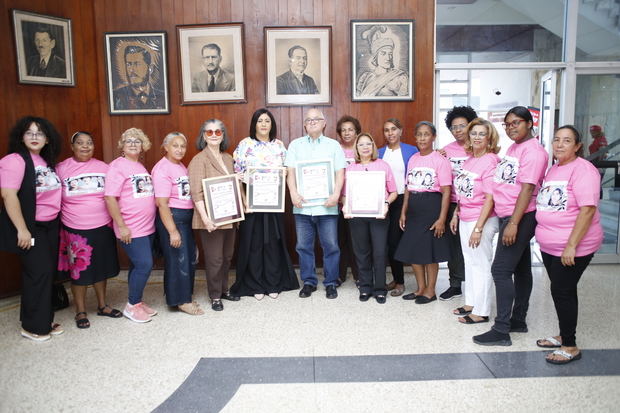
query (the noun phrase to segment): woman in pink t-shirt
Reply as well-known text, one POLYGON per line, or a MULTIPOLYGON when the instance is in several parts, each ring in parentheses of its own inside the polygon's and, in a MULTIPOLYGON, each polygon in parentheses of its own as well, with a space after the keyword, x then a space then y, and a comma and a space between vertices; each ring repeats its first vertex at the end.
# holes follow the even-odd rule
POLYGON ((465 305, 454 310, 454 315, 460 315, 459 322, 466 324, 488 322, 491 309, 491 291, 493 284, 491 273, 491 265, 493 258, 493 239, 498 230, 498 219, 493 210, 492 186, 494 173, 499 159, 496 154, 500 149, 498 145, 499 135, 492 123, 480 118, 476 118, 467 125, 464 148, 469 157, 461 166, 459 174, 452 181, 457 197, 457 205, 450 223, 451 233, 460 235, 466 274, 465 291, 465 305))
POLYGON ((151 169, 156 201, 159 213, 156 219, 156 226, 160 241, 160 245, 164 256, 164 290, 167 306, 175 306, 180 310, 191 315, 201 315, 205 313, 196 302, 192 300, 194 282, 196 250, 191 225, 193 214, 193 203, 190 195, 188 172, 182 161, 187 149, 187 139, 182 133, 172 132, 165 136, 162 146, 167 154, 151 169))
POLYGON ((73 156, 60 163, 56 168, 62 184, 62 195, 60 245, 58 269, 72 279, 71 287, 76 310, 76 326, 81 329, 91 327, 87 317, 85 302, 87 286, 93 285, 98 303, 97 315, 118 318, 122 317, 122 313, 118 310, 110 307, 106 302, 106 289, 107 279, 117 276, 119 271, 116 242, 111 226, 111 218, 106 207, 104 196, 104 185, 108 167, 106 163, 93 158, 94 144, 91 134, 87 132, 75 132, 70 139, 73 156))
MULTIPOLYGON (((342 212, 340 209, 338 221, 338 240, 341 252, 340 257, 339 274, 338 285, 344 283, 346 279, 348 266, 350 267, 354 280, 357 282, 359 278, 359 273, 354 254, 353 255, 352 244, 348 221, 344 219, 342 212)), ((336 130, 343 150, 345 154, 345 159, 347 166, 355 162, 355 142, 356 138, 361 132, 361 126, 359 120, 346 114, 339 119, 336 126, 336 130)))
POLYGON ((157 312, 143 302, 143 292, 149 277, 153 265, 152 246, 155 229, 154 225, 156 210, 153 188, 151 176, 140 161, 141 154, 151 148, 151 142, 141 129, 131 128, 123 133, 117 147, 122 150, 122 155, 110 163, 105 184, 105 198, 108 210, 113 220, 114 231, 130 261, 130 268, 128 276, 128 302, 124 309, 123 314, 132 321, 142 323, 150 321, 157 312))
POLYGON ((558 316, 560 335, 538 340, 537 345, 544 348, 560 348, 546 355, 546 361, 555 364, 565 364, 581 358, 581 352, 577 346, 575 337, 578 309, 577 284, 603 239, 603 233, 597 208, 599 199, 600 177, 597 169, 589 162, 582 158, 583 152, 583 145, 580 134, 571 124, 559 128, 555 133, 552 144, 554 157, 557 161, 547 172, 537 199, 536 219, 538 223, 536 230, 536 238, 539 243, 544 264, 551 282, 551 293, 558 316))
POLYGON ((398 261, 412 263, 418 287, 416 292, 404 295, 404 300, 414 300, 418 304, 425 304, 436 300, 435 289, 439 267, 438 263, 446 261, 450 258, 450 249, 449 240, 445 233, 452 181, 450 162, 437 151, 433 151, 433 143, 436 137, 436 128, 432 123, 424 121, 416 124, 415 135, 419 152, 410 158, 407 168, 406 189, 400 219, 400 227, 404 232, 394 256, 398 261))
MULTIPOLYGON (((359 301, 366 301, 373 295, 378 303, 382 304, 386 302, 386 274, 387 238, 389 222, 386 218, 390 205, 398 196, 396 184, 389 164, 378 158, 378 151, 374 140, 369 133, 361 133, 355 141, 355 163, 348 165, 345 173, 361 172, 365 174, 372 171, 383 172, 384 182, 384 203, 382 207, 383 214, 380 218, 359 216, 351 218, 351 211, 347 202, 347 183, 345 179, 342 200, 344 217, 348 219, 354 255, 359 269, 359 301)), ((354 188, 363 191, 369 188, 354 188)), ((349 194, 354 200, 356 195, 349 194)))
POLYGON ((0 214, 0 250, 18 254, 22 265, 21 321, 21 336, 37 341, 45 341, 50 339, 50 335, 57 335, 63 332, 59 324, 53 323, 52 296, 53 281, 56 270, 58 254, 58 234, 59 228, 58 217, 61 199, 60 183, 55 172, 55 164, 60 151, 60 135, 51 123, 46 119, 29 116, 19 119, 10 132, 8 154, 0 160, 0 180, 4 208, 0 214))

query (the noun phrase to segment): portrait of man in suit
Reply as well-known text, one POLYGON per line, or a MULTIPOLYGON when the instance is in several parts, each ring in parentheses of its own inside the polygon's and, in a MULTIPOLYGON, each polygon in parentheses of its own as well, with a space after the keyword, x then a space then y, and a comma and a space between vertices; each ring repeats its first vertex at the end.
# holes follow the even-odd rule
POLYGON ((234 71, 230 71, 221 67, 222 58, 222 54, 220 46, 214 43, 210 43, 203 46, 201 50, 202 62, 203 70, 193 75, 192 80, 192 92, 210 92, 235 91, 235 76, 234 71))
POLYGON ((66 65, 65 60, 54 51, 56 44, 56 38, 51 28, 47 25, 40 25, 35 30, 33 41, 38 54, 30 56, 27 61, 27 75, 32 76, 62 78, 66 78, 66 65))
POLYGON ((288 60, 289 70, 276 78, 276 90, 278 95, 305 94, 319 94, 319 91, 313 78, 304 73, 308 65, 308 54, 306 49, 299 45, 293 45, 288 51, 288 60))

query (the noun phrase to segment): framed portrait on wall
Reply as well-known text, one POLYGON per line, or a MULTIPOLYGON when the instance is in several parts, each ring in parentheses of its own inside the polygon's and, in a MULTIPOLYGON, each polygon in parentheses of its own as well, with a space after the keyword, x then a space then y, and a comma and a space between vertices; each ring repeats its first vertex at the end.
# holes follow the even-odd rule
POLYGON ((304 105, 331 105, 331 26, 314 26, 312 27, 264 27, 264 33, 266 57, 266 105, 271 106, 304 105))
POLYGON ((351 20, 351 57, 352 101, 414 101, 414 62, 415 20, 351 20))
POLYGON ((19 83, 64 86, 75 86, 71 26, 71 20, 69 19, 38 14, 19 10, 12 10, 16 50, 18 79, 19 83))
POLYGON ((246 103, 243 43, 244 32, 242 23, 227 23, 225 24, 188 25, 177 26, 177 36, 179 48, 179 60, 180 88, 182 92, 182 104, 237 103, 246 103))
POLYGON ((110 113, 114 115, 127 114, 165 114, 170 112, 168 91, 167 72, 166 32, 140 32, 138 33, 105 33, 105 51, 107 75, 107 84, 110 113))

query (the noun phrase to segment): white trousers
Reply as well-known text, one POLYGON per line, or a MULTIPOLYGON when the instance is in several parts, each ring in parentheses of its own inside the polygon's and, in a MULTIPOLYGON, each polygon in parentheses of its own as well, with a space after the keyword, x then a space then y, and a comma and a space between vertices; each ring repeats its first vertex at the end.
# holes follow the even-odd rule
POLYGON ((469 247, 469 239, 475 227, 476 221, 469 222, 459 221, 459 230, 465 266, 465 305, 474 307, 472 313, 479 316, 489 316, 491 309, 491 297, 493 282, 491 271, 491 266, 493 259, 493 238, 498 233, 499 227, 499 221, 497 217, 489 217, 484 226, 479 246, 475 248, 469 247))

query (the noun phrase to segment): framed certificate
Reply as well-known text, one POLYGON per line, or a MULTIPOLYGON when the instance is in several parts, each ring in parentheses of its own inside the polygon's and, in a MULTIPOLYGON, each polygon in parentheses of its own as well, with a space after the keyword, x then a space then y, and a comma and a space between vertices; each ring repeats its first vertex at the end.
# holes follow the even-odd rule
POLYGON ((284 212, 285 186, 285 167, 272 167, 266 168, 248 167, 246 170, 246 177, 247 181, 246 190, 246 194, 248 206, 248 210, 252 212, 284 212))
POLYGON ((384 216, 385 190, 385 171, 350 171, 346 173, 346 202, 345 209, 347 214, 353 217, 372 217, 379 218, 384 216))
POLYGON ((202 182, 204 194, 206 211, 210 219, 218 226, 245 220, 244 215, 239 183, 235 174, 203 179, 202 182))
POLYGON ((299 161, 296 166, 296 180, 297 190, 307 203, 302 204, 302 207, 323 205, 329 196, 333 193, 334 187, 334 174, 333 161, 330 159, 325 159, 321 160, 299 161))

